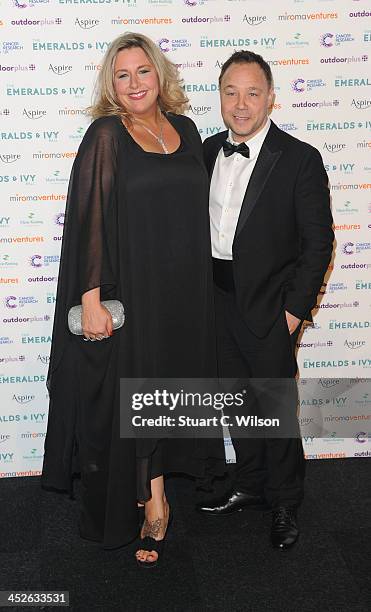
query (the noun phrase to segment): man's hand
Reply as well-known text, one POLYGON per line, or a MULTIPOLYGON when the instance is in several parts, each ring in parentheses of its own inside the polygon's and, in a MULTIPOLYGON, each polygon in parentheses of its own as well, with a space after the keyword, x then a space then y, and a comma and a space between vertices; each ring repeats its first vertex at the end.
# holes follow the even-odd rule
POLYGON ((289 330, 290 335, 295 331, 301 320, 287 311, 285 311, 287 325, 289 330))

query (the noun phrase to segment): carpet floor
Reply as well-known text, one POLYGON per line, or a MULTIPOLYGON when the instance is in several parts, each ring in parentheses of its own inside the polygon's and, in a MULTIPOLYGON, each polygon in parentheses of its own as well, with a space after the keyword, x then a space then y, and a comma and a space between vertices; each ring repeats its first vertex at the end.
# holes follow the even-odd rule
MULTIPOLYGON (((368 612, 371 608, 371 461, 367 459, 307 461, 306 497, 299 511, 300 537, 295 547, 289 551, 272 550, 269 543, 270 513, 244 511, 226 518, 206 518, 194 512, 193 507, 196 497, 193 481, 180 477, 168 479, 167 490, 174 517, 160 565, 150 570, 139 569, 134 560, 135 544, 109 552, 80 538, 77 529, 79 482, 76 487, 77 500, 70 500, 68 496, 41 490, 38 477, 10 479, 0 481, 0 590, 68 590, 70 597, 70 609, 83 612, 166 612, 368 612)), ((57 610, 53 607, 2 608, 28 610, 57 610)))

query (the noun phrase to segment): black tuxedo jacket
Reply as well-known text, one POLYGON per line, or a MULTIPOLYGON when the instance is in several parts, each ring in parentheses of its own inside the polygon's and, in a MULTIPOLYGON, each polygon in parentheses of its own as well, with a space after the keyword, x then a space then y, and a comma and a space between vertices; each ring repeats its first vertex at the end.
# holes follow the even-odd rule
MULTIPOLYGON (((326 270, 331 259, 333 238, 332 220, 327 176, 320 153, 312 146, 295 138, 281 130, 272 122, 261 149, 243 199, 233 243, 233 269, 237 304, 248 326, 256 336, 263 337, 267 335, 283 308, 301 319, 311 319, 311 310, 315 304, 326 270)), ((229 133, 225 131, 204 140, 204 158, 211 179, 216 159, 223 142, 229 133)))

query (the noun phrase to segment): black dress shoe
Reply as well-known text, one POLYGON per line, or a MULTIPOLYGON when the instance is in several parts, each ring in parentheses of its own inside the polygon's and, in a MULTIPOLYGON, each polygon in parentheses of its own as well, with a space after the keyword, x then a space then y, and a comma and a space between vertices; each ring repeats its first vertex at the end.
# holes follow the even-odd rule
POLYGON ((213 516, 224 516, 249 508, 259 510, 267 510, 269 507, 262 495, 244 493, 236 490, 232 490, 221 497, 208 501, 210 502, 198 503, 196 506, 196 510, 201 514, 213 516))
POLYGON ((297 523, 296 508, 292 506, 280 506, 272 511, 271 541, 274 548, 285 549, 289 548, 294 545, 297 540, 299 535, 299 531, 297 523))

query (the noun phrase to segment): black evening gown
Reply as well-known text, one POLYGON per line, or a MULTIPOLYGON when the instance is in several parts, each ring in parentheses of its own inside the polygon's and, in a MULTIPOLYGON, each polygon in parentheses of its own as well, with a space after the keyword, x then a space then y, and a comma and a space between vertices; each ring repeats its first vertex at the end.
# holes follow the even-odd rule
POLYGON ((208 177, 203 164, 201 139, 193 122, 187 117, 168 113, 167 117, 181 137, 180 149, 169 155, 146 152, 134 141, 117 116, 98 118, 89 127, 81 144, 71 174, 67 202, 48 379, 50 401, 42 479, 42 487, 69 491, 73 496, 73 474, 80 473, 82 490, 79 525, 80 536, 102 543, 104 548, 113 548, 130 542, 138 533, 137 499, 144 501, 150 498, 150 479, 162 473, 181 472, 201 478, 205 475, 206 458, 214 454, 215 473, 223 473, 225 469, 222 441, 212 445, 198 440, 139 440, 120 438, 119 379, 126 378, 216 377, 216 359, 208 207, 208 177), (98 342, 86 342, 67 331, 67 312, 72 305, 79 304, 83 293, 97 286, 101 286, 101 299, 119 299, 124 303, 126 318, 124 326, 109 339, 98 342))

